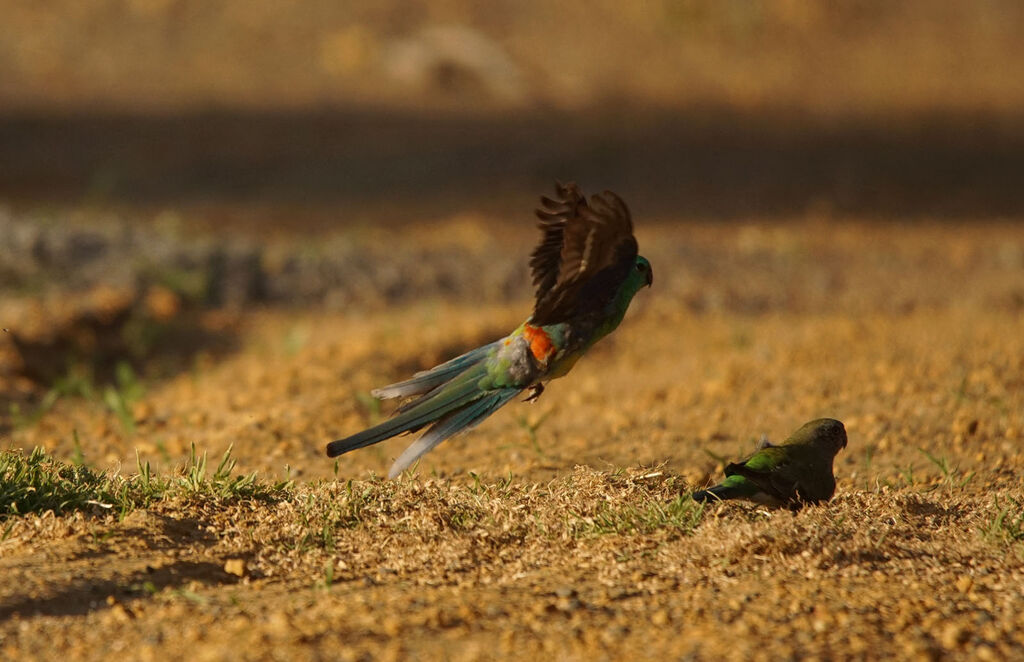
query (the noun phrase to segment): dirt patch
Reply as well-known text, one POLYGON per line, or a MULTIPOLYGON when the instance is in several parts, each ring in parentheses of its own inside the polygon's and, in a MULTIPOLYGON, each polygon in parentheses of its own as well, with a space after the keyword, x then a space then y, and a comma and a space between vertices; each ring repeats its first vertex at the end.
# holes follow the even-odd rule
POLYGON ((696 657, 854 656, 879 653, 929 656, 986 652, 1008 659, 1023 647, 1019 610, 1024 563, 1021 546, 991 529, 1000 499, 1021 498, 1020 485, 1008 490, 910 487, 844 491, 829 505, 791 513, 730 504, 699 514, 692 522, 660 516, 686 486, 678 476, 646 469, 605 473, 579 467, 552 482, 471 483, 438 479, 305 484, 276 504, 193 500, 137 511, 123 521, 81 513, 58 522, 44 516, 16 521, 3 546, 5 644, 8 654, 45 656, 56 647, 73 659, 102 659, 114 648, 146 657, 255 659, 268 653, 311 660, 321 655, 495 659, 523 653, 564 657, 692 656, 696 657), (917 511, 949 513, 940 525, 917 511))
MULTIPOLYGON (((641 294, 623 326, 532 405, 513 403, 470 434, 446 442, 423 459, 417 477, 388 482, 375 478, 411 439, 397 439, 329 461, 322 446, 388 413, 364 397, 369 390, 517 325, 529 307, 527 282, 511 302, 497 292, 409 300, 401 306, 355 306, 329 312, 298 308, 241 311, 238 351, 161 381, 146 382, 131 410, 132 429, 100 399, 61 397, 31 425, 15 426, 5 443, 86 461, 101 469, 134 474, 136 448, 161 473, 181 467, 193 442, 216 457, 232 444, 242 472, 258 470, 266 480, 294 480, 294 488, 275 499, 183 498, 160 501, 121 520, 99 507, 59 517, 44 513, 3 522, 0 651, 16 659, 101 659, 119 653, 143 659, 343 658, 500 659, 525 655, 559 659, 869 657, 1013 659, 1024 653, 1024 480, 1024 306, 1024 231, 1003 223, 888 225, 832 220, 761 226, 690 224, 639 225, 639 243, 656 270, 655 288, 641 294), (839 486, 833 502, 794 513, 730 503, 690 512, 677 497, 719 475, 723 464, 748 452, 763 433, 775 441, 820 415, 845 421, 850 445, 835 461, 839 486)), ((505 266, 501 241, 486 241, 495 226, 480 222, 480 245, 505 266)), ((525 228, 502 241, 529 243, 532 230, 525 228)))

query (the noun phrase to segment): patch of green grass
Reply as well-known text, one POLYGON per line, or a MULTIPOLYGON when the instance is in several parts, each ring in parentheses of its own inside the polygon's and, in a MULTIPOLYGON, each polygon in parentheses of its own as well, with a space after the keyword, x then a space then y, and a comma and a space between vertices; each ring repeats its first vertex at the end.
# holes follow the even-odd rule
POLYGON ((19 429, 29 428, 37 424, 56 404, 60 399, 68 397, 95 400, 101 393, 103 404, 118 418, 125 433, 129 435, 134 434, 135 424, 132 408, 144 395, 145 390, 129 361, 120 361, 115 366, 114 383, 107 386, 100 392, 91 367, 85 364, 76 363, 69 366, 65 375, 57 379, 36 406, 24 411, 19 403, 12 403, 9 408, 9 413, 14 426, 19 429))
MULTIPOLYGON (((864 472, 865 478, 863 486, 864 490, 869 491, 872 489, 869 477, 873 475, 873 461, 875 450, 875 446, 869 445, 864 448, 864 462, 865 468, 864 472)), ((878 484, 878 480, 876 476, 875 481, 875 487, 877 488, 878 484)))
POLYGON ((481 476, 475 472, 469 470, 468 474, 473 481, 472 485, 467 488, 471 494, 478 496, 486 492, 486 487, 484 484, 481 476))
POLYGON ((332 587, 334 580, 334 574, 335 570, 333 561, 328 561, 325 565, 323 579, 321 586, 323 589, 328 590, 332 587))
POLYGON ((454 531, 470 531, 476 528, 483 518, 484 514, 480 509, 473 506, 471 504, 454 502, 450 504, 447 512, 442 515, 442 521, 454 531))
POLYGON ((332 553, 336 546, 336 531, 340 529, 352 529, 362 524, 365 518, 364 512, 380 493, 380 483, 375 481, 356 483, 350 479, 346 483, 339 498, 324 499, 316 498, 311 492, 297 510, 296 517, 303 533, 294 542, 286 545, 304 551, 316 546, 332 553))
POLYGON ((207 478, 207 454, 197 455, 194 442, 190 449, 190 458, 179 484, 187 494, 207 494, 228 498, 248 498, 257 496, 267 488, 257 483, 255 472, 246 475, 232 476, 237 461, 231 455, 233 446, 228 447, 211 477, 207 478))
POLYGON ((115 385, 106 386, 103 393, 103 400, 106 405, 117 417, 120 422, 125 433, 131 436, 135 431, 135 422, 132 410, 133 406, 143 395, 144 389, 136 377, 134 370, 128 362, 122 361, 115 366, 115 385))
MULTIPOLYGON (((292 477, 290 465, 286 464, 284 465, 285 475, 282 479, 276 481, 271 484, 271 491, 274 492, 291 491, 294 487, 294 481, 292 477)), ((336 460, 335 476, 337 479, 337 462, 336 460)))
POLYGON ((900 476, 906 485, 906 486, 911 487, 915 484, 914 470, 912 465, 907 465, 905 469, 898 469, 900 476))
POLYGON ((86 464, 84 453, 82 449, 77 429, 78 428, 72 430, 73 442, 73 451, 70 460, 73 465, 78 466, 85 466, 86 464))
POLYGON ((64 464, 52 459, 40 448, 36 448, 28 456, 19 451, 6 451, 0 454, 0 519, 14 515, 51 510, 58 514, 94 506, 111 508, 118 497, 118 487, 113 480, 100 473, 83 466, 64 464))
POLYGON ((182 599, 196 605, 201 606, 206 605, 210 600, 206 597, 198 594, 186 588, 178 588, 169 591, 168 595, 169 599, 182 599))
POLYGON ((607 504, 596 513, 589 516, 577 516, 575 520, 569 522, 570 529, 575 537, 584 537, 615 534, 648 534, 660 529, 672 529, 686 534, 691 533, 702 520, 705 505, 693 501, 689 494, 677 496, 667 504, 653 499, 642 505, 637 506, 629 504, 616 507, 607 504))
POLYGON ((80 364, 72 364, 68 369, 65 375, 57 379, 36 406, 26 411, 17 403, 10 403, 9 412, 14 427, 18 429, 30 428, 37 424, 56 404, 63 397, 78 397, 91 400, 95 397, 96 389, 91 371, 87 366, 80 364))
POLYGON ((549 410, 531 421, 526 415, 518 415, 517 422, 520 428, 524 431, 532 449, 540 459, 545 459, 546 455, 540 446, 538 439, 538 431, 551 414, 553 410, 549 410))
POLYGON ((983 533, 995 540, 1008 543, 1024 542, 1024 503, 1012 497, 1008 498, 1009 503, 1005 504, 996 496, 994 502, 997 512, 987 526, 982 529, 983 533))
POLYGON ((258 481, 255 474, 232 476, 235 464, 229 448, 211 475, 207 475, 206 454, 199 456, 193 447, 189 462, 179 476, 158 476, 153 474, 150 464, 137 456, 138 475, 128 477, 104 474, 81 464, 63 463, 47 455, 43 449, 37 448, 27 455, 20 451, 0 451, 0 521, 13 516, 51 511, 58 515, 77 510, 99 509, 116 512, 123 517, 135 509, 162 499, 180 495, 193 496, 198 495, 223 499, 270 499, 282 496, 290 487, 290 483, 269 484, 258 481))
POLYGON ((286 356, 295 356, 305 347, 309 340, 310 336, 309 330, 305 327, 296 325, 290 328, 285 335, 283 343, 286 356))
POLYGON ((79 363, 71 365, 64 376, 56 380, 51 389, 59 397, 78 397, 86 399, 93 399, 96 394, 95 377, 91 365, 79 363))
POLYGON ((39 405, 25 412, 19 403, 11 403, 9 406, 9 413, 13 426, 17 429, 23 429, 32 427, 38 423, 41 419, 56 403, 61 395, 54 389, 50 389, 44 396, 40 402, 39 405))
POLYGON ((935 456, 922 448, 918 450, 927 457, 929 461, 937 467, 942 475, 944 485, 949 488, 956 489, 961 489, 967 485, 975 476, 974 472, 961 475, 959 470, 959 466, 951 466, 947 458, 935 456))

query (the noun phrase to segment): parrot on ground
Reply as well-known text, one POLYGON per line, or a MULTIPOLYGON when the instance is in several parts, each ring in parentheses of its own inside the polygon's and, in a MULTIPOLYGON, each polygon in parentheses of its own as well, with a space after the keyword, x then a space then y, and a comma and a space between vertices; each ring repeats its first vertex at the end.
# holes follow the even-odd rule
POLYGON ((543 236, 531 255, 529 266, 536 294, 532 315, 509 335, 422 372, 405 381, 373 390, 372 395, 379 399, 415 397, 398 408, 392 418, 363 431, 327 444, 327 456, 333 457, 429 426, 428 431, 408 447, 392 465, 388 478, 394 478, 441 442, 478 424, 522 392, 529 390, 527 401, 535 401, 541 394, 547 381, 564 376, 590 347, 620 324, 633 298, 642 287, 652 285, 653 277, 650 261, 639 255, 630 213, 620 197, 608 190, 590 197, 589 202, 575 183, 556 183, 556 199, 541 196, 541 208, 535 210, 543 236))
POLYGON ((833 496, 836 484, 833 472, 833 460, 837 453, 847 445, 847 435, 843 424, 836 419, 824 418, 807 422, 779 446, 763 441, 752 455, 739 462, 729 464, 725 469, 726 479, 721 484, 692 494, 694 501, 745 499, 768 505, 795 505, 828 501, 833 496))

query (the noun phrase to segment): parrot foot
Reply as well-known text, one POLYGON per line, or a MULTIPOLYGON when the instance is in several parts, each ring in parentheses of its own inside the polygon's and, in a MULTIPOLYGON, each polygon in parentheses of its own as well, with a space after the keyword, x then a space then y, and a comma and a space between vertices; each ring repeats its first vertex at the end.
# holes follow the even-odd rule
POLYGON ((539 383, 529 387, 529 395, 522 402, 536 402, 545 389, 544 385, 539 383))

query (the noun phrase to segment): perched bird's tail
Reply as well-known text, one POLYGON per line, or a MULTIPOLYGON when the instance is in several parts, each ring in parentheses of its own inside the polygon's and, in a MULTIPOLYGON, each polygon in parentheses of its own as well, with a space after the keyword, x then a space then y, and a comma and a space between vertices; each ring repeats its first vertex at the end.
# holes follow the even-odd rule
POLYGON ((695 501, 705 502, 709 501, 745 498, 752 498, 760 492, 760 488, 742 476, 734 475, 729 477, 719 485, 693 493, 691 498, 695 501))
POLYGON ((477 424, 521 392, 520 388, 487 388, 482 382, 487 382, 487 368, 485 360, 492 345, 487 345, 456 358, 429 371, 419 373, 409 380, 373 391, 376 397, 384 398, 417 395, 421 396, 399 408, 395 417, 349 437, 331 442, 327 446, 327 456, 333 457, 374 444, 406 432, 413 432, 429 425, 433 425, 425 434, 402 453, 389 472, 392 478, 411 465, 424 454, 446 439, 477 424))

